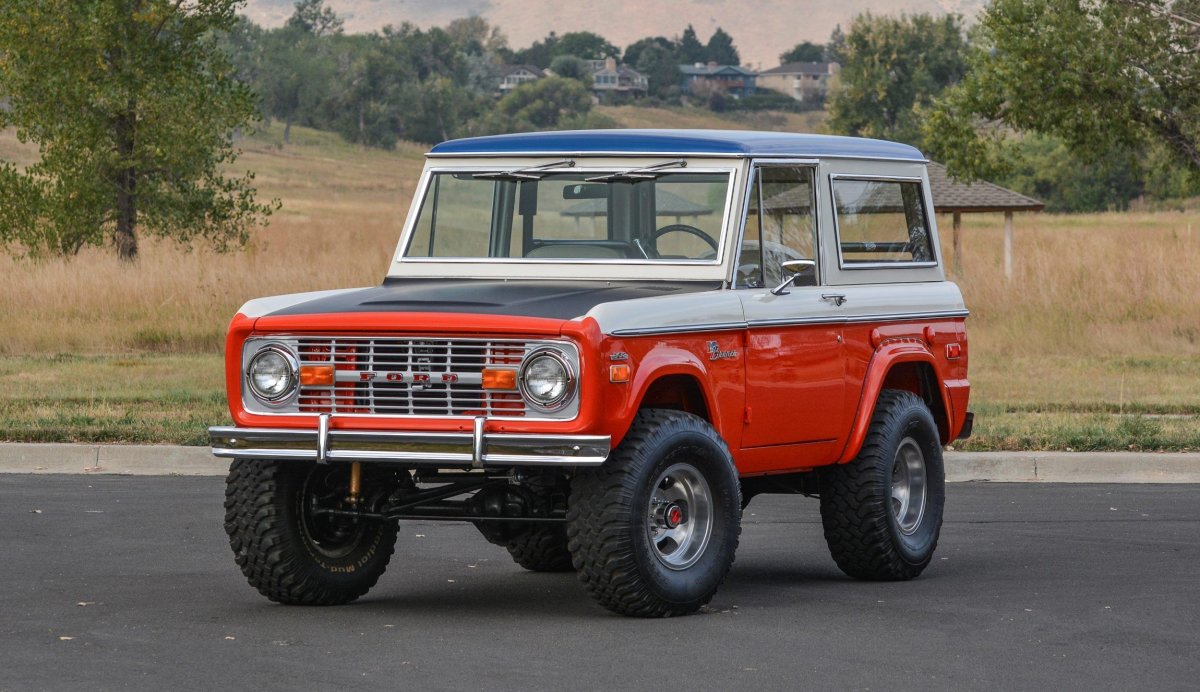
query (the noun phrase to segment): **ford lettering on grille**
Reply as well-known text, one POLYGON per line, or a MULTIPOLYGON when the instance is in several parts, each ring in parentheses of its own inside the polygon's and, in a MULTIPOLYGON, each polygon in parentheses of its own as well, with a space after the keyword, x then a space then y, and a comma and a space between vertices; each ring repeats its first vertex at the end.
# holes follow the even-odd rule
POLYGON ((295 347, 301 366, 335 366, 333 384, 302 384, 292 410, 301 413, 326 413, 348 415, 458 416, 523 417, 532 415, 518 391, 483 389, 484 368, 517 370, 527 352, 547 342, 515 340, 431 339, 301 336, 287 338, 295 347))

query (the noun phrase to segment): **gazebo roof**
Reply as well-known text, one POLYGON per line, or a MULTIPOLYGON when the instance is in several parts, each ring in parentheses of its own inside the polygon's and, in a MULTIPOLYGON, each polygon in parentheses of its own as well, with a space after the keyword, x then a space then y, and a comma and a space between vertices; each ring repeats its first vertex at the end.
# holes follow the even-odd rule
POLYGON ((935 210, 940 213, 962 213, 1016 211, 1041 211, 1045 206, 1043 202, 985 181, 978 181, 968 184, 955 181, 949 178, 945 166, 941 164, 930 162, 928 168, 930 187, 935 210))
MULTIPOLYGON (((695 217, 713 214, 714 209, 688 200, 676 194, 663 190, 657 190, 656 195, 656 216, 695 217)), ((595 217, 607 215, 607 201, 603 199, 589 199, 566 208, 559 213, 564 216, 577 217, 595 217)))

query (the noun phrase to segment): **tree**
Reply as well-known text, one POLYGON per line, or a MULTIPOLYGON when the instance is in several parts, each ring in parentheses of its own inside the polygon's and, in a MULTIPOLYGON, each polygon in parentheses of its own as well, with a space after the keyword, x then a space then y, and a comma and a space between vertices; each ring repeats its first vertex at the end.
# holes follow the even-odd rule
POLYGON ((550 50, 552 58, 567 55, 586 60, 601 60, 609 57, 618 58, 621 50, 602 37, 592 32, 582 31, 584 32, 572 32, 564 34, 550 50))
POLYGON ((710 38, 705 50, 705 54, 708 61, 723 65, 740 65, 740 56, 734 44, 731 36, 722 29, 718 27, 710 38))
POLYGON ((325 49, 326 44, 315 35, 307 32, 295 23, 265 33, 261 41, 262 53, 257 87, 265 114, 284 121, 283 141, 289 143, 292 124, 299 121, 312 125, 312 121, 304 121, 302 115, 313 113, 328 97, 336 66, 325 49))
POLYGON ((590 93, 578 81, 556 77, 548 77, 537 81, 519 85, 497 103, 486 129, 495 132, 507 132, 554 128, 563 120, 588 113, 592 105, 590 93))
POLYGON ((801 62, 819 62, 824 61, 825 51, 824 47, 813 43, 809 41, 800 42, 790 50, 780 55, 779 57, 781 64, 801 62))
POLYGON ((412 95, 405 99, 406 106, 410 111, 403 120, 403 129, 401 133, 405 138, 426 143, 435 143, 459 136, 467 121, 479 112, 479 102, 474 94, 445 76, 439 76, 416 85, 409 85, 408 92, 412 95))
POLYGON ((1135 152, 1127 151, 1113 151, 1102 159, 1086 162, 1073 155, 1060 139, 1030 135, 1013 144, 1019 149, 1020 161, 1009 174, 1000 179, 1005 186, 1028 193, 1044 202, 1048 211, 1063 212, 1101 211, 1111 208, 1126 209, 1131 200, 1145 193, 1140 163, 1135 152))
POLYGON ((544 69, 548 68, 555 54, 554 50, 560 38, 552 30, 542 41, 535 42, 527 48, 516 51, 513 56, 513 62, 520 64, 531 64, 544 69))
POLYGON ((966 69, 966 46, 961 27, 961 18, 951 14, 937 19, 927 14, 895 17, 874 16, 868 13, 855 18, 846 37, 838 88, 831 93, 829 127, 839 133, 896 140, 920 146, 922 141, 918 108, 926 107, 947 87, 961 80, 966 69))
POLYGON ((681 74, 679 69, 680 57, 675 51, 656 44, 652 44, 639 51, 639 59, 634 68, 647 78, 649 91, 660 98, 668 98, 672 89, 678 89, 681 82, 681 74))
POLYGON ((343 29, 343 20, 336 15, 332 9, 324 6, 324 0, 298 0, 294 5, 294 12, 284 25, 288 27, 310 35, 321 36, 340 34, 343 29))
POLYGON ((569 55, 561 55, 553 59, 549 69, 557 76, 578 81, 589 89, 593 81, 592 72, 585 60, 569 55))
POLYGON ((844 61, 844 57, 846 45, 846 36, 838 23, 831 33, 829 42, 826 44, 824 53, 826 61, 841 63, 844 61))
POLYGON ((411 112, 403 86, 406 82, 415 80, 412 70, 381 35, 339 36, 337 41, 326 47, 331 65, 338 65, 336 78, 331 78, 323 100, 311 110, 313 120, 324 127, 335 130, 350 142, 391 149, 395 145, 403 117, 411 112))
POLYGON ((635 66, 639 64, 642 53, 645 49, 651 46, 656 46, 664 49, 673 54, 678 52, 678 47, 671 39, 661 36, 643 38, 629 45, 624 51, 623 55, 625 64, 635 66))
POLYGON ((450 22, 445 31, 455 46, 461 51, 470 55, 491 53, 496 54, 506 50, 508 46, 506 37, 498 27, 491 27, 483 16, 475 15, 468 17, 456 19, 450 22))
POLYGON ((994 175, 1013 167, 1015 152, 1005 141, 1011 130, 1034 132, 1061 138, 1083 161, 1100 161, 1121 150, 1140 150, 1151 144, 1161 146, 1191 170, 1200 170, 1200 6, 1189 0, 1123 0, 1088 4, 1064 0, 994 0, 981 18, 967 76, 959 86, 949 91, 930 114, 925 127, 926 138, 954 174, 967 178, 994 175))
POLYGON ((38 144, 40 160, 22 171, 7 163, 0 168, 0 242, 27 254, 74 253, 84 246, 111 243, 124 261, 137 257, 139 233, 169 238, 187 245, 202 239, 221 249, 246 241, 249 226, 258 223, 277 206, 256 202, 252 174, 228 178, 221 171, 236 159, 231 132, 248 124, 257 114, 252 93, 235 78, 233 67, 213 36, 235 25, 237 0, 199 0, 186 4, 164 0, 5 0, 0 6, 0 88, 8 103, 0 112, 0 127, 15 127, 18 138, 38 144))
POLYGON ((690 23, 684 31, 679 43, 679 51, 682 58, 687 64, 703 63, 708 60, 705 46, 699 41, 693 27, 690 23))

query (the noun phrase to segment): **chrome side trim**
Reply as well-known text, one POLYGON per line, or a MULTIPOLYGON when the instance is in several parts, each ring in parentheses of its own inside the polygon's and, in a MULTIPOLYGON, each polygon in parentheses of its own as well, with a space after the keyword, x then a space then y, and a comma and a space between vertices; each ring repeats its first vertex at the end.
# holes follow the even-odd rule
POLYGON ((969 311, 964 309, 922 313, 869 314, 865 315, 850 315, 835 317, 819 317, 793 318, 770 320, 752 320, 747 323, 749 327, 781 326, 819 324, 839 324, 877 322, 889 322, 956 318, 969 316, 969 311))
POLYGON ((747 322, 731 322, 727 323, 702 324, 668 327, 656 327, 621 329, 613 330, 609 335, 623 337, 653 335, 684 334, 692 333, 739 330, 747 328, 747 322))
POLYGON ((610 333, 611 336, 626 337, 694 333, 735 330, 762 327, 791 326, 823 324, 834 324, 908 321, 932 319, 966 318, 971 313, 966 309, 918 313, 901 313, 802 317, 771 320, 753 320, 735 323, 707 324, 662 328, 647 328, 616 330, 610 333))
POLYGON ((209 427, 213 455, 223 458, 310 461, 324 460, 329 463, 358 461, 392 463, 416 466, 457 466, 467 468, 522 466, 600 466, 607 458, 611 449, 611 438, 607 436, 484 433, 484 418, 477 418, 471 432, 356 431, 328 429, 323 436, 317 429, 242 428, 230 426, 209 427), (324 451, 319 447, 322 436, 327 440, 324 451))

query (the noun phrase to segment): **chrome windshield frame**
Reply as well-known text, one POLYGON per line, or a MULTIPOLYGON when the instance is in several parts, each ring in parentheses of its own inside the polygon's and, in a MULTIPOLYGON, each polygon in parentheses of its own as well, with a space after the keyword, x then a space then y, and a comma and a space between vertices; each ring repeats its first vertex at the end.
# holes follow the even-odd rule
MULTIPOLYGON (((495 267, 505 275, 515 278, 558 278, 547 275, 543 270, 552 266, 565 268, 594 267, 598 270, 596 278, 645 278, 647 269, 667 269, 668 278, 676 278, 675 273, 689 274, 688 279, 723 280, 723 268, 730 251, 730 229, 740 212, 739 195, 744 161, 706 158, 698 161, 689 160, 686 168, 680 168, 678 172, 686 174, 704 173, 725 175, 728 179, 721 221, 717 254, 713 258, 696 260, 678 259, 604 258, 406 257, 405 253, 413 239, 422 206, 429 192, 435 175, 451 173, 474 174, 484 172, 498 172, 513 167, 510 162, 465 162, 458 164, 445 159, 430 161, 423 172, 398 244, 392 258, 388 275, 393 277, 410 276, 462 276, 464 265, 473 265, 477 268, 495 267)), ((621 172, 632 167, 640 168, 655 162, 627 159, 612 163, 593 160, 578 161, 576 165, 545 169, 546 174, 562 173, 592 175, 621 172)), ((527 165, 536 165, 538 160, 526 158, 521 161, 527 165)), ((675 155, 670 161, 679 161, 675 155)))

